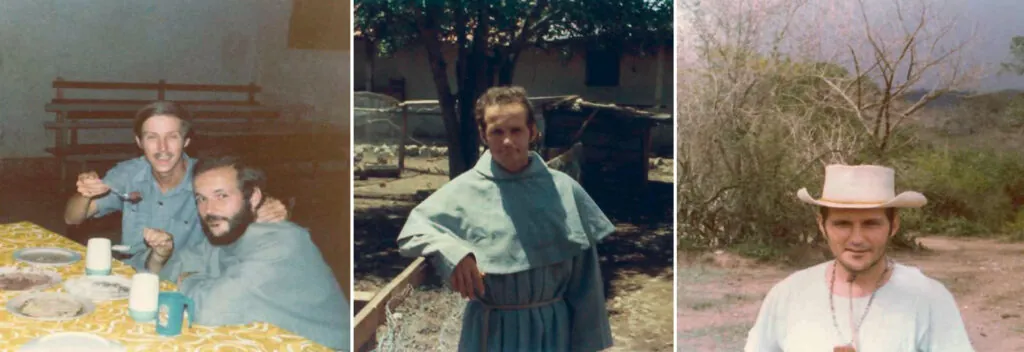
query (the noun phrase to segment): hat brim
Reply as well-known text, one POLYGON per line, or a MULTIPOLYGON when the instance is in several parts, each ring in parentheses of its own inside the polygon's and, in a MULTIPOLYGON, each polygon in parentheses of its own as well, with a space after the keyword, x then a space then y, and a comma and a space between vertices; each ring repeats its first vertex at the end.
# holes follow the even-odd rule
POLYGON ((808 204, 832 208, 862 209, 883 208, 919 208, 927 204, 927 199, 923 194, 912 191, 906 191, 887 201, 875 203, 858 203, 836 202, 826 200, 814 199, 808 192, 805 187, 797 191, 797 197, 803 202, 808 204))

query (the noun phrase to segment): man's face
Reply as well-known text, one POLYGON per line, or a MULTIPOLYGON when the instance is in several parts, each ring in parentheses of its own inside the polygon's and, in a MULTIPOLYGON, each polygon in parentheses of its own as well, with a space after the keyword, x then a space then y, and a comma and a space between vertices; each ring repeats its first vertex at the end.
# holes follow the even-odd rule
MULTIPOLYGON (((255 219, 255 210, 252 204, 258 204, 258 199, 249 199, 245 198, 238 183, 237 172, 233 167, 227 166, 209 170, 194 177, 194 190, 198 209, 203 229, 212 245, 225 245, 233 243, 242 236, 247 228, 255 219)), ((253 192, 252 198, 262 197, 258 189, 253 192)))
POLYGON ((141 130, 141 136, 136 138, 137 143, 144 153, 155 172, 160 173, 168 173, 182 161, 182 153, 190 140, 184 138, 184 131, 182 131, 182 121, 175 116, 165 115, 156 115, 146 120, 143 124, 141 130))
POLYGON ((851 273, 860 273, 866 271, 881 260, 885 253, 890 234, 897 232, 899 225, 899 217, 895 217, 891 226, 884 209, 849 209, 831 208, 828 212, 828 216, 823 225, 819 214, 819 229, 825 234, 832 252, 838 261, 842 265, 851 273))
POLYGON ((536 136, 536 130, 534 126, 528 126, 527 110, 522 104, 514 103, 489 106, 485 110, 484 119, 486 127, 482 137, 490 150, 495 161, 509 172, 519 172, 528 165, 529 144, 536 136))

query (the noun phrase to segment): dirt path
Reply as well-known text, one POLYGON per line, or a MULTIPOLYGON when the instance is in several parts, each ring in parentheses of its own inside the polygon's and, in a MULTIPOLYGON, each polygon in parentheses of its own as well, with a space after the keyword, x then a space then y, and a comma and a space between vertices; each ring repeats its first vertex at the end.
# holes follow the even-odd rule
MULTIPOLYGON (((980 352, 993 351, 1024 351, 1024 301, 1019 294, 1024 291, 1024 282, 1021 278, 1024 271, 1024 244, 1010 244, 989 240, 937 237, 928 237, 921 240, 930 251, 918 253, 901 252, 892 255, 896 260, 909 265, 918 267, 927 275, 943 282, 956 298, 975 349, 980 352)), ((678 351, 742 351, 747 332, 753 323, 764 295, 774 284, 799 268, 786 268, 762 265, 726 254, 681 255, 677 273, 679 282, 678 309, 678 351)))
MULTIPOLYGON (((647 207, 660 209, 636 218, 619 218, 605 209, 619 230, 598 246, 602 270, 606 285, 607 307, 610 315, 615 346, 609 351, 672 351, 673 321, 672 307, 673 281, 672 183, 654 183, 653 196, 647 207)), ((445 158, 414 158, 407 159, 407 165, 422 172, 410 172, 399 179, 379 179, 359 180, 355 182, 354 238, 355 246, 355 290, 374 292, 382 287, 413 260, 398 256, 395 239, 409 212, 418 201, 414 196, 418 190, 436 189, 448 181, 445 158)), ((452 351, 457 346, 461 323, 462 300, 449 290, 434 284, 410 293, 401 306, 393 307, 387 324, 378 329, 378 337, 382 339, 379 351, 452 351)), ((671 163, 651 171, 653 181, 671 182, 671 163)))

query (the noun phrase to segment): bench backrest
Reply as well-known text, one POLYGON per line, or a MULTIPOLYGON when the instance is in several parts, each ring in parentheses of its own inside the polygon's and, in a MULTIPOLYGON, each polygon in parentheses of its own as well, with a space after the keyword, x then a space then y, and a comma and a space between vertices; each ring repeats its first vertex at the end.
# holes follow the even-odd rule
POLYGON ((47 107, 47 111, 64 113, 63 117, 70 120, 81 119, 132 119, 138 109, 156 100, 166 100, 169 92, 213 93, 226 98, 213 100, 184 100, 172 99, 178 103, 184 105, 196 119, 236 118, 253 119, 272 119, 280 116, 279 110, 266 108, 256 100, 256 94, 261 93, 261 87, 253 83, 246 85, 200 84, 190 84, 168 83, 163 79, 156 83, 132 82, 108 82, 70 81, 57 78, 52 85, 55 90, 55 97, 47 107), (153 91, 155 96, 151 99, 121 99, 67 98, 65 93, 69 90, 136 91, 153 91), (231 94, 233 99, 227 99, 231 94))

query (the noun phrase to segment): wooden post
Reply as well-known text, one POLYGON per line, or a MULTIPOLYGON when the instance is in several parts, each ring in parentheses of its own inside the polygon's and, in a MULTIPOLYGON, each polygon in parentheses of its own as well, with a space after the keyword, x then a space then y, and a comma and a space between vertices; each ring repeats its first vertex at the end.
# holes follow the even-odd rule
POLYGON ((375 342, 377 327, 386 322, 386 313, 385 308, 389 303, 393 306, 399 305, 404 298, 397 294, 410 287, 415 290, 426 278, 428 266, 424 257, 419 257, 383 288, 377 292, 371 300, 358 312, 353 320, 353 346, 358 350, 364 350, 368 344, 372 346, 375 342))
MULTIPOLYGON (((248 86, 248 103, 256 106, 256 102, 255 95, 258 88, 258 87, 254 82, 250 82, 248 86)), ((246 122, 250 124, 252 124, 255 120, 256 119, 249 117, 246 122)))
POLYGON ((399 144, 398 157, 398 167, 399 179, 404 169, 405 147, 407 136, 408 109, 408 105, 403 105, 402 110, 402 122, 401 135, 399 144))
POLYGON ((254 82, 250 82, 248 89, 248 102, 255 105, 256 101, 255 96, 257 88, 256 84, 254 82))
MULTIPOLYGON (((62 192, 68 190, 69 186, 67 184, 67 172, 65 156, 63 154, 63 149, 65 145, 65 140, 68 130, 64 127, 60 127, 55 132, 55 148, 57 152, 56 157, 60 174, 59 179, 60 184, 58 187, 62 192)), ((57 112, 55 117, 58 124, 64 123, 66 119, 66 114, 63 112, 57 112)), ((55 94, 57 99, 63 99, 63 89, 57 86, 55 94)), ((61 77, 57 77, 54 83, 64 81, 61 77)))
POLYGON ((646 122, 643 124, 644 128, 642 144, 643 143, 642 149, 643 157, 642 156, 643 164, 643 178, 640 189, 642 191, 646 194, 646 187, 649 182, 650 160, 652 150, 652 130, 654 126, 654 122, 646 122))
POLYGON ((656 57, 656 65, 654 100, 654 107, 660 108, 663 106, 662 101, 663 93, 664 69, 664 54, 665 48, 659 48, 658 53, 656 57))

